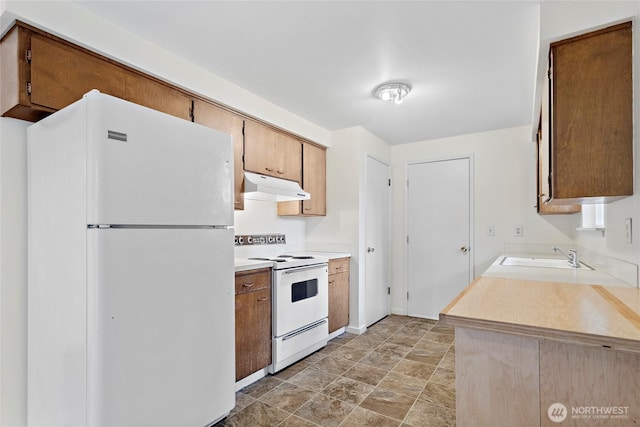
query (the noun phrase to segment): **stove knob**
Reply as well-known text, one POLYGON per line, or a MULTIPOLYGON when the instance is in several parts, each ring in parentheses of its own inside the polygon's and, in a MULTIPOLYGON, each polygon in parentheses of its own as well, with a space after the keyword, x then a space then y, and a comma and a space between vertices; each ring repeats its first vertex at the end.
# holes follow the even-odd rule
POLYGON ((252 243, 253 245, 253 240, 252 236, 247 236, 247 244, 251 245, 252 243))

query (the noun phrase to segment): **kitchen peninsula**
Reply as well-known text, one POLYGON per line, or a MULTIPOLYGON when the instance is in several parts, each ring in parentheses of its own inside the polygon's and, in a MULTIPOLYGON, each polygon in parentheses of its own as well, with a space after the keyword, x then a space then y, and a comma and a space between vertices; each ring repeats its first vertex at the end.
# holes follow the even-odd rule
POLYGON ((636 288, 576 284, 484 276, 474 281, 441 312, 440 319, 456 329, 456 372, 457 426, 539 426, 569 425, 584 426, 617 426, 637 425, 640 421, 640 289, 636 288))

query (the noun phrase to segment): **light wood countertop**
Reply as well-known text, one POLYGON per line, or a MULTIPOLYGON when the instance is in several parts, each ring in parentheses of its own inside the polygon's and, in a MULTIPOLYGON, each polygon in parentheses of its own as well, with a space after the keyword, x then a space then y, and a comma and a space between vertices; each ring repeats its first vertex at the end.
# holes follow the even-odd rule
POLYGON ((472 283, 440 313, 440 319, 449 325, 470 327, 592 346, 603 346, 625 351, 640 353, 640 288, 608 287, 597 285, 577 285, 564 283, 491 277, 480 277, 472 283))

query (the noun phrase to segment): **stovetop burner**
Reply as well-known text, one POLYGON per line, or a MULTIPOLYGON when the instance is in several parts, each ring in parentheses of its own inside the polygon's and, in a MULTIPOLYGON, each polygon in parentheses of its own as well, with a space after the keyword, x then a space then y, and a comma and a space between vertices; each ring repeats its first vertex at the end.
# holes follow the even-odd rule
POLYGON ((289 255, 285 254, 283 255, 279 255, 280 258, 284 258, 301 259, 315 259, 315 257, 314 256, 306 255, 289 255))
POLYGON ((283 254, 272 257, 253 257, 248 259, 252 260, 269 261, 274 262, 273 268, 276 270, 320 264, 329 262, 326 258, 309 255, 297 255, 283 254))

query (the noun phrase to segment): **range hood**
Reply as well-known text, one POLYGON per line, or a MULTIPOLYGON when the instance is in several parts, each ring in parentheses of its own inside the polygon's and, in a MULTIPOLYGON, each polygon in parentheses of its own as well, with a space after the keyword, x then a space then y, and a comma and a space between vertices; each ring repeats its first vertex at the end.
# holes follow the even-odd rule
POLYGON ((283 201, 309 200, 311 197, 310 193, 304 191, 297 182, 258 174, 250 172, 245 172, 244 189, 244 197, 247 199, 278 202, 283 201))

